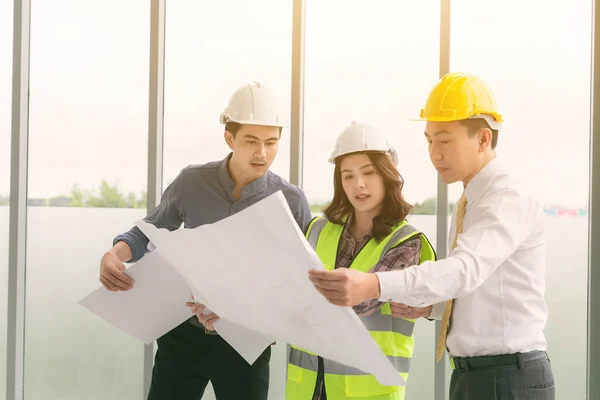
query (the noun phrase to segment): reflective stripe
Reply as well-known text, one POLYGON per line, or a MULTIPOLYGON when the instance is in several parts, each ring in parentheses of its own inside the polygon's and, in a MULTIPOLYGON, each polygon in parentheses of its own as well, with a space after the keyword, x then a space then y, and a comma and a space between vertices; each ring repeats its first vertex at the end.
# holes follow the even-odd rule
POLYGON ((320 234, 328 221, 325 217, 321 217, 313 223, 309 230, 307 239, 312 248, 316 249, 317 244, 320 234))
MULTIPOLYGON (((318 372, 318 356, 309 354, 295 348, 291 348, 290 357, 290 364, 294 365, 301 368, 315 372, 318 372)), ((328 374, 343 375, 372 375, 354 367, 349 367, 337 362, 325 359, 324 360, 324 372, 328 374)), ((410 369, 411 360, 410 358, 394 356, 386 356, 399 373, 408 373, 410 369)))
POLYGON ((391 314, 384 315, 378 312, 370 316, 359 317, 365 326, 369 331, 385 331, 383 332, 392 331, 407 337, 412 336, 414 330, 415 322, 400 318, 392 318, 391 314))
POLYGON ((318 356, 309 354, 295 348, 291 346, 290 350, 289 363, 298 367, 311 371, 318 372, 318 356))
POLYGON ((419 231, 410 224, 406 224, 393 233, 391 237, 386 244, 383 249, 380 257, 380 261, 391 248, 401 239, 408 236, 413 233, 419 231))

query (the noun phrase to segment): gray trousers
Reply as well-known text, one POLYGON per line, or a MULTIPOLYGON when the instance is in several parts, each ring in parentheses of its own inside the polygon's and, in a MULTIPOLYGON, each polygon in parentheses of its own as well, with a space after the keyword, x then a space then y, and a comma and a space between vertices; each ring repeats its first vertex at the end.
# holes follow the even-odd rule
POLYGON ((475 357, 454 359, 455 368, 452 374, 450 388, 450 400, 555 400, 554 378, 549 360, 545 352, 533 352, 523 354, 475 357))

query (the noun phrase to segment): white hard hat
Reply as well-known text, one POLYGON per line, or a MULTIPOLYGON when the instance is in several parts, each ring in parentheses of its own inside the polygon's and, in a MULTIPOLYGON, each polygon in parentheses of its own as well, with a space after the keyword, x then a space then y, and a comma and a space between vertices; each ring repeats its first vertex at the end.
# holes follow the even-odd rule
POLYGON ((275 96, 271 89, 256 81, 252 83, 244 85, 235 91, 231 97, 227 106, 220 116, 220 123, 225 124, 228 122, 235 122, 241 124, 258 125, 282 127, 288 127, 289 123, 282 112, 281 104, 275 96))
POLYGON ((397 154, 389 143, 376 127, 366 124, 357 124, 354 122, 342 131, 337 138, 334 149, 328 162, 335 163, 336 159, 344 155, 357 152, 369 151, 386 153, 390 156, 395 164, 397 164, 397 154))

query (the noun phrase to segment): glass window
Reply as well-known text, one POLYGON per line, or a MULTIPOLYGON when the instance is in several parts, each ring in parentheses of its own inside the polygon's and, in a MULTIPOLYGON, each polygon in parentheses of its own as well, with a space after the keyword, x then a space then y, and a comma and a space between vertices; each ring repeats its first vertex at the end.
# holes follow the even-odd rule
MULTIPOLYGON (((6 294, 8 289, 7 281, 8 277, 9 220, 10 163, 11 157, 11 125, 12 75, 13 27, 13 2, 0 2, 0 161, 0 208, 0 293, 6 294)), ((6 344, 7 338, 7 296, 3 294, 0 298, 0 343, 6 344)), ((6 393, 6 345, 0 345, 0 398, 6 393)))
POLYGON ((25 356, 25 398, 66 399, 103 398, 138 399, 143 392, 143 344, 105 322, 77 304, 78 300, 99 287, 99 266, 101 257, 112 245, 112 239, 145 216, 147 155, 149 30, 150 8, 147 0, 84 2, 76 0, 61 0, 52 2, 36 1, 31 14, 31 86, 29 155, 27 277, 25 356))
MULTIPOLYGON (((396 1, 350 2, 340 0, 323 2, 307 0, 306 36, 304 142, 304 189, 316 215, 333 197, 333 165, 327 161, 332 150, 336 136, 353 121, 369 123, 379 128, 388 138, 398 152, 400 171, 405 180, 404 193, 406 199, 417 207, 409 220, 435 244, 436 226, 435 207, 427 209, 427 204, 435 204, 437 173, 430 164, 422 123, 410 121, 417 118, 429 91, 438 78, 439 62, 439 40, 440 2, 400 2, 396 1)), ((435 326, 433 322, 419 319, 415 335, 415 351, 407 393, 407 399, 433 399, 433 361, 435 326)))
MULTIPOLYGON (((171 183, 181 169, 191 164, 199 164, 222 159, 230 152, 223 138, 224 126, 219 123, 219 117, 233 93, 239 86, 256 80, 270 86, 282 101, 284 109, 290 110, 291 77, 292 1, 264 0, 249 2, 234 0, 207 3, 188 0, 168 2, 166 16, 165 107, 164 187, 171 183)), ((272 348, 271 364, 270 399, 285 398, 285 381, 286 349, 284 343, 279 343, 272 348)), ((287 180, 289 176, 290 129, 284 128, 282 134, 279 149, 271 170, 287 180)), ((215 399, 210 386, 203 399, 215 399)))
MULTIPOLYGON (((224 125, 220 124, 219 117, 233 92, 244 84, 256 81, 269 85, 282 101, 284 110, 290 110, 291 76, 291 35, 292 1, 262 0, 253 3, 236 0, 230 0, 208 3, 186 0, 168 3, 166 28, 164 183, 169 184, 185 166, 192 164, 199 164, 224 158, 230 152, 223 138, 224 125)), ((283 129, 279 152, 270 170, 287 179, 289 176, 289 129, 283 129)))
MULTIPOLYGON (((504 129, 499 136, 497 153, 509 170, 533 188, 545 203, 547 218, 547 246, 546 297, 549 309, 549 317, 546 332, 555 378, 558 382, 556 398, 585 399, 587 322, 588 224, 587 208, 589 190, 590 86, 592 1, 542 3, 506 0, 500 5, 466 0, 452 4, 451 69, 455 71, 468 71, 478 75, 490 85, 496 96, 505 118, 504 129)), ((460 185, 452 185, 450 199, 457 200, 461 192, 460 185)))

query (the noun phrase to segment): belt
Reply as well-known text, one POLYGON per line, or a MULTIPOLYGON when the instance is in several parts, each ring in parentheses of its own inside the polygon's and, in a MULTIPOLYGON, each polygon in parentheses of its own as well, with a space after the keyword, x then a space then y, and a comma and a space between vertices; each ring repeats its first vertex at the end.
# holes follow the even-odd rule
POLYGON ((500 355, 471 357, 450 357, 450 364, 453 369, 461 371, 467 371, 475 369, 479 369, 510 366, 519 366, 519 368, 523 368, 524 363, 544 359, 550 360, 547 354, 545 351, 533 351, 531 352, 500 355))

